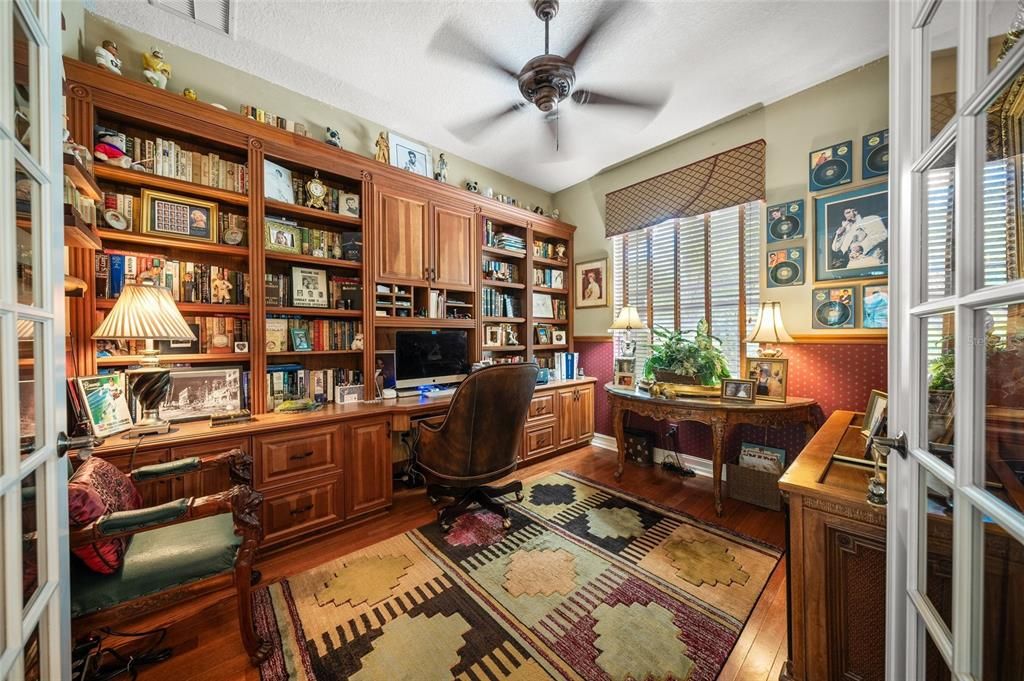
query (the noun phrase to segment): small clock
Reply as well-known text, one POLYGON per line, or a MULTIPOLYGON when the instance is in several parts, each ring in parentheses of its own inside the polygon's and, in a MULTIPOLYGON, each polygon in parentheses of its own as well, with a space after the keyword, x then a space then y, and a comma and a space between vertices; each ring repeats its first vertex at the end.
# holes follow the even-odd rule
POLYGON ((324 202, 327 195, 327 187, 319 178, 318 170, 316 171, 314 178, 308 181, 305 186, 308 197, 306 203, 307 207, 323 209, 326 209, 324 202))

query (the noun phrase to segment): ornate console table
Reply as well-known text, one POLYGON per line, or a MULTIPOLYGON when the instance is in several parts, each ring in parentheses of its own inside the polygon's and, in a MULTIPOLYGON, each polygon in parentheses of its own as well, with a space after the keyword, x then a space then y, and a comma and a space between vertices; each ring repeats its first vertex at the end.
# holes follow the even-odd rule
POLYGON ((811 398, 791 397, 785 402, 758 400, 753 403, 737 402, 713 398, 694 398, 672 399, 654 397, 636 390, 606 384, 605 388, 612 411, 612 418, 618 453, 617 479, 623 473, 625 458, 623 416, 626 411, 664 421, 694 421, 711 426, 713 439, 713 474, 716 511, 720 516, 722 511, 721 492, 721 476, 724 459, 724 447, 729 434, 736 425, 745 424, 776 428, 794 424, 803 424, 809 439, 815 434, 816 426, 813 410, 817 403, 811 398))

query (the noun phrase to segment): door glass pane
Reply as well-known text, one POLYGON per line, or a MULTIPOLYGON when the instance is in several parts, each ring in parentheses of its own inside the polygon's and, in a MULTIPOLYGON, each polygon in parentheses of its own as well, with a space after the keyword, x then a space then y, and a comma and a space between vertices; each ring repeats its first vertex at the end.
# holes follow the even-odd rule
POLYGON ((925 594, 948 628, 952 630, 952 594, 953 490, 926 470, 922 469, 922 480, 923 488, 920 496, 925 520, 924 539, 925 558, 922 562, 924 573, 925 594))
POLYGON ((20 435, 20 448, 23 457, 31 454, 42 441, 41 437, 43 422, 42 413, 39 409, 42 385, 40 364, 38 360, 42 339, 43 327, 42 323, 19 318, 16 323, 18 351, 18 387, 20 435))
POLYGON ((44 568, 42 557, 42 539, 43 519, 41 515, 44 509, 43 500, 42 476, 39 470, 34 470, 22 480, 21 493, 22 567, 23 571, 22 590, 22 605, 23 609, 28 605, 39 588, 44 568))
POLYGON ((957 76, 957 51, 959 36, 959 25, 960 3, 953 0, 943 0, 927 27, 931 70, 930 108, 930 118, 931 138, 935 137, 952 118, 956 110, 957 76))
MULTIPOLYGON (((930 635, 926 631, 925 655, 924 663, 925 669, 925 678, 921 681, 951 681, 951 674, 941 653, 932 640, 930 635)), ((924 628, 923 621, 920 626, 924 628)))
POLYGON ((24 677, 25 681, 39 681, 42 679, 41 668, 41 658, 39 629, 38 624, 27 641, 23 650, 24 670, 24 677))
POLYGON ((36 136, 38 111, 37 84, 35 80, 35 71, 37 67, 38 49, 25 27, 19 11, 15 9, 14 14, 13 56, 14 68, 14 113, 15 117, 14 132, 17 140, 30 152, 35 151, 37 146, 34 140, 36 136))
POLYGON ((1024 512, 1024 304, 1011 304, 993 307, 979 312, 984 322, 986 350, 985 355, 985 471, 986 489, 1018 510, 1024 512))
POLYGON ((980 518, 983 527, 984 549, 982 584, 982 648, 980 678, 984 681, 1018 681, 1024 678, 1024 573, 1024 546, 1001 527, 987 518, 980 518))
POLYGON ((925 318, 923 332, 925 347, 923 355, 926 366, 928 400, 926 417, 927 449, 951 466, 953 461, 954 389, 955 350, 954 345, 954 313, 946 313, 925 318))
POLYGON ((40 185, 28 173, 20 163, 15 162, 15 173, 16 249, 15 258, 17 303, 31 305, 39 301, 38 258, 40 251, 37 245, 41 230, 40 224, 42 205, 40 198, 40 185))
POLYGON ((955 221, 954 181, 955 177, 955 144, 951 144, 923 174, 923 185, 925 193, 924 257, 926 262, 925 275, 925 300, 931 300, 953 295, 955 243, 954 229, 955 221))
POLYGON ((988 56, 988 70, 990 73, 1017 42, 1024 27, 1024 9, 1018 0, 987 0, 983 6, 983 18, 988 56))

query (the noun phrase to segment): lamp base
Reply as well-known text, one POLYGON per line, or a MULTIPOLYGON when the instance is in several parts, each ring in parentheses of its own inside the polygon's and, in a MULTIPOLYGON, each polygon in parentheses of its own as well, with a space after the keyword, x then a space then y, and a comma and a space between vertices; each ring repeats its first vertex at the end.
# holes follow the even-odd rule
POLYGON ((141 414, 129 432, 129 437, 139 437, 143 435, 168 433, 171 423, 159 417, 159 407, 168 394, 171 382, 169 370, 165 368, 146 366, 126 372, 129 388, 133 397, 137 399, 141 410, 141 414))
POLYGON ((781 348, 759 348, 758 352, 758 356, 764 358, 780 358, 783 356, 783 352, 781 348))

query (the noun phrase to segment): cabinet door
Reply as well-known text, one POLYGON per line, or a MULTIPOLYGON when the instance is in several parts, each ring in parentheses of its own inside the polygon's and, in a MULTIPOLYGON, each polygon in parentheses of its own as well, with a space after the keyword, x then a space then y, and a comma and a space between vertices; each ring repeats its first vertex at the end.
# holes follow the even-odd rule
POLYGON ((377 280, 403 284, 425 284, 428 264, 427 202, 388 190, 377 190, 377 208, 374 228, 377 244, 377 280))
MULTIPOLYGON (((172 448, 171 457, 174 460, 196 456, 201 458, 204 462, 220 454, 236 448, 246 452, 250 451, 250 438, 246 436, 172 448)), ((210 467, 197 474, 193 474, 188 477, 195 479, 185 486, 187 494, 197 496, 208 495, 230 489, 232 485, 229 472, 229 465, 225 464, 210 467)))
POLYGON ((577 438, 576 411, 576 388, 558 389, 557 396, 558 414, 557 419, 558 427, 557 431, 558 435, 557 447, 573 444, 577 438))
POLYGON ((576 408, 576 440, 583 441, 591 439, 594 433, 594 385, 586 385, 577 389, 576 408))
POLYGON ((345 500, 346 516, 350 517, 387 507, 391 503, 392 489, 391 458, 391 430, 389 418, 375 418, 348 423, 345 427, 345 462, 343 475, 346 487, 345 500))
POLYGON ((433 234, 433 284, 440 288, 474 290, 476 271, 474 253, 474 232, 475 214, 470 210, 435 204, 432 206, 433 234))

